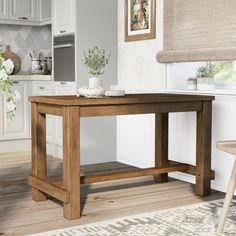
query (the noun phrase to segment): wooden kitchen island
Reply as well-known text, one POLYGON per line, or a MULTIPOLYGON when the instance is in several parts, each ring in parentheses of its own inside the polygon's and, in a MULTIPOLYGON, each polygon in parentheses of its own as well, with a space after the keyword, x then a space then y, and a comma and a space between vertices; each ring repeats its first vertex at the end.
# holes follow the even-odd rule
POLYGON ((28 177, 28 181, 32 188, 32 198, 36 201, 43 201, 47 199, 46 194, 50 195, 64 203, 64 217, 67 219, 75 219, 80 218, 81 214, 80 201, 80 185, 104 181, 108 181, 126 178, 153 175, 156 182, 161 183, 168 181, 168 172, 173 172, 178 171, 190 174, 196 176, 196 194, 200 196, 205 196, 210 194, 210 183, 214 176, 214 171, 211 170, 211 146, 212 106, 213 96, 189 95, 159 93, 157 94, 143 94, 127 95, 124 97, 119 97, 96 99, 89 99, 81 97, 71 96, 33 96, 28 99, 31 103, 32 129, 32 175, 28 177), (140 169, 126 170, 119 172, 93 174, 89 176, 81 176, 80 171, 80 117, 103 116, 128 115, 133 114, 150 114, 155 113, 155 167, 146 169, 140 169), (197 114, 197 123, 196 166, 181 163, 168 160, 168 114, 171 112, 196 112, 197 114), (61 181, 52 181, 47 178, 46 131, 46 114, 63 116, 63 177, 61 181))

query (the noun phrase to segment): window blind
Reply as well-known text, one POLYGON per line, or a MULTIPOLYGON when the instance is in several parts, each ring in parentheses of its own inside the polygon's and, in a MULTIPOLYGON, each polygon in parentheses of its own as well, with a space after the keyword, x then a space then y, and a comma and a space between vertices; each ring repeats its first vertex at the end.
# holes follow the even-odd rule
POLYGON ((157 52, 157 61, 163 63, 195 61, 228 60, 236 60, 236 0, 164 0, 164 40, 163 51, 157 52))

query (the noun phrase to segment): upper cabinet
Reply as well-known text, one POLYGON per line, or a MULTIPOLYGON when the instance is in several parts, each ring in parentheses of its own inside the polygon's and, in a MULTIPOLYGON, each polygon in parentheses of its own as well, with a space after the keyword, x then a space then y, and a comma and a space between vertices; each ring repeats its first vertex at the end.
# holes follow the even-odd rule
POLYGON ((13 24, 30 25, 34 25, 38 26, 48 24, 52 23, 51 22, 51 0, 0 0, 0 24, 13 24))
POLYGON ((7 19, 8 17, 8 0, 0 0, 0 19, 7 19))
POLYGON ((37 0, 9 0, 9 19, 14 20, 20 20, 33 21, 37 21, 38 19, 37 4, 37 0))
POLYGON ((40 3, 40 8, 39 6, 40 12, 40 20, 41 22, 45 22, 49 21, 51 24, 51 17, 52 13, 51 4, 51 0, 40 0, 39 5, 40 3))
POLYGON ((53 8, 52 15, 53 35, 59 35, 63 34, 74 33, 75 31, 75 22, 76 22, 75 18, 76 0, 52 0, 52 10, 53 8))

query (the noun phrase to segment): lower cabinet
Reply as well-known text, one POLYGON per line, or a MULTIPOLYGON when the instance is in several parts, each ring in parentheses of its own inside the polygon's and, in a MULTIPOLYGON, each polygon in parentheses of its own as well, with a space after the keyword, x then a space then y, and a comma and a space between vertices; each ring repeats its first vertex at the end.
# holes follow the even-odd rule
POLYGON ((6 115, 6 97, 1 94, 0 105, 0 141, 7 140, 23 139, 27 139, 30 138, 30 117, 29 108, 28 97, 30 92, 29 81, 13 81, 13 91, 17 89, 20 94, 21 98, 17 103, 16 113, 14 118, 12 122, 9 122, 6 115))
MULTIPOLYGON (((49 81, 43 82, 40 81, 40 82, 37 81, 32 83, 32 95, 35 96, 45 96, 54 95, 54 91, 53 82, 49 81)), ((53 143, 54 137, 53 131, 54 133, 53 125, 54 123, 53 116, 49 115, 47 115, 46 120, 46 134, 47 142, 53 143)))
MULTIPOLYGON (((28 98, 30 95, 37 96, 62 95, 76 95, 76 83, 68 82, 39 81, 20 81, 13 81, 13 91, 18 90, 21 98, 17 104, 16 113, 13 122, 8 122, 6 114, 6 97, 0 93, 0 141, 26 140, 31 138, 31 120, 30 103, 28 102, 28 98)), ((46 120, 46 133, 48 154, 49 154, 55 157, 62 157, 62 118, 57 116, 47 115, 46 120)))
MULTIPOLYGON (((76 93, 76 83, 74 82, 54 82, 54 91, 55 95, 75 95, 76 93)), ((55 138, 56 152, 55 156, 58 157, 62 157, 62 146, 63 142, 62 137, 63 137, 62 126, 62 117, 55 117, 55 127, 56 125, 55 132, 55 138)))
MULTIPOLYGON (((53 156, 54 157, 62 157, 62 118, 57 116, 47 115, 46 120, 46 132, 47 148, 47 152, 48 154, 53 156)), ((36 96, 60 95, 75 95, 76 93, 76 83, 74 82, 52 82, 46 81, 48 82, 33 82, 32 87, 33 89, 32 94, 36 96)))

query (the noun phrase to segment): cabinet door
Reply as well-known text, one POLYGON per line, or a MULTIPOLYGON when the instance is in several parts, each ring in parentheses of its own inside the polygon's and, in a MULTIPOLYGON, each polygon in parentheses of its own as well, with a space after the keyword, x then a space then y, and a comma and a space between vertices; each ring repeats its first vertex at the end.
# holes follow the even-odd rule
POLYGON ((13 20, 32 21, 37 21, 38 19, 37 8, 38 0, 9 0, 9 19, 13 20))
POLYGON ((5 97, 1 95, 3 99, 1 99, 0 110, 0 115, 1 113, 0 120, 0 140, 8 140, 21 139, 25 139, 30 138, 30 133, 29 126, 30 128, 29 111, 29 105, 28 101, 29 91, 29 82, 25 81, 14 81, 13 84, 13 91, 18 90, 20 94, 21 98, 19 102, 18 100, 15 117, 13 118, 13 122, 11 123, 7 120, 6 113, 6 99, 5 97))
MULTIPOLYGON (((52 82, 48 81, 49 82, 40 82, 34 81, 32 84, 32 95, 35 96, 48 96, 53 95, 53 86, 52 82)), ((54 116, 50 115, 47 115, 46 118, 46 138, 47 142, 52 143, 53 143, 54 139, 55 139, 54 135, 55 125, 55 120, 54 116)))
POLYGON ((76 0, 53 0, 53 8, 52 6, 53 12, 53 20, 52 18, 53 26, 53 34, 55 35, 66 34, 75 32, 75 10, 76 0))
POLYGON ((6 0, 0 0, 0 19, 7 19, 8 17, 8 1, 6 0))
MULTIPOLYGON (((74 82, 55 82, 54 85, 55 83, 54 87, 55 95, 75 95, 76 93, 76 83, 74 82)), ((57 145, 61 146, 62 144, 62 132, 62 117, 56 117, 56 140, 55 140, 57 145)))
POLYGON ((52 20, 51 19, 51 0, 40 0, 40 21, 52 20))

